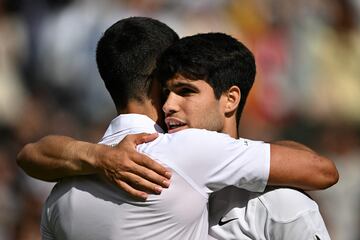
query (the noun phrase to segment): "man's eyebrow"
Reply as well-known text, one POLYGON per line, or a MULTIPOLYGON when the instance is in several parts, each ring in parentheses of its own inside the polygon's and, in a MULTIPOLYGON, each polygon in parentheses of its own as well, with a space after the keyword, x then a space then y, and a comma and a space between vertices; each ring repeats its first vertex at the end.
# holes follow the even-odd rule
POLYGON ((167 87, 170 88, 175 88, 188 87, 196 89, 198 88, 194 85, 190 83, 186 82, 177 82, 173 84, 168 84, 167 87))

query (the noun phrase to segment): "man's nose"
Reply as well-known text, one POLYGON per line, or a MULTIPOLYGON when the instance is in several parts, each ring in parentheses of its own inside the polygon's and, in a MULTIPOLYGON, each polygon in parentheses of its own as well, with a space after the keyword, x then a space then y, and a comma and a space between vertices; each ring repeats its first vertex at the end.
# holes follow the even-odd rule
POLYGON ((166 117, 178 111, 178 107, 176 95, 172 92, 170 92, 162 108, 164 113, 165 113, 165 117, 166 117))

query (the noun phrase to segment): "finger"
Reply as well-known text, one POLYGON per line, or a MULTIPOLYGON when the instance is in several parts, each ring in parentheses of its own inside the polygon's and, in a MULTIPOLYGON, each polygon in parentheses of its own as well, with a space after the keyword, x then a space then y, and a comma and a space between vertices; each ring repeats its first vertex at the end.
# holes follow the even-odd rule
POLYGON ((150 142, 154 140, 158 137, 158 133, 147 134, 143 133, 141 134, 136 134, 138 135, 133 137, 135 137, 134 141, 136 145, 143 144, 141 143, 146 143, 150 142))
POLYGON ((146 192, 135 189, 131 186, 125 182, 120 180, 116 180, 115 178, 114 182, 118 187, 126 192, 131 196, 138 199, 142 200, 146 200, 148 196, 148 194, 146 192))
POLYGON ((140 144, 149 142, 154 140, 158 137, 158 133, 151 133, 153 134, 145 133, 142 133, 138 134, 130 134, 125 137, 117 146, 118 148, 127 144, 128 144, 135 147, 140 144))
POLYGON ((158 185, 164 188, 168 188, 170 184, 170 180, 168 178, 164 177, 153 171, 147 168, 140 165, 136 165, 138 166, 133 167, 131 172, 141 178, 146 180, 146 181, 156 185, 158 185))
POLYGON ((123 178, 126 183, 134 188, 139 191, 149 192, 152 193, 159 194, 161 193, 163 189, 162 187, 147 180, 135 174, 129 173, 123 175, 123 178))
MULTIPOLYGON (((167 168, 161 165, 161 164, 147 156, 147 155, 139 153, 135 151, 131 153, 130 157, 134 163, 135 162, 137 164, 155 172, 157 177, 160 178, 161 176, 166 178, 169 179, 171 178, 171 171, 167 168)), ((138 173, 142 176, 146 176, 142 174, 141 173, 140 169, 138 173)), ((162 181, 165 179, 158 179, 162 181)), ((147 172, 149 171, 144 171, 147 172)))

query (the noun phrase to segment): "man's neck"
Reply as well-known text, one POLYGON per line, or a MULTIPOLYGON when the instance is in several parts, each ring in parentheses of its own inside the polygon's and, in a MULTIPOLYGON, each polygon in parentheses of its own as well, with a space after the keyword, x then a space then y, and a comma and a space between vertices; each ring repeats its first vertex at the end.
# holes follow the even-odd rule
POLYGON ((118 114, 140 114, 145 115, 152 119, 153 121, 157 122, 159 121, 159 117, 155 107, 152 105, 150 101, 139 102, 137 101, 129 101, 126 107, 122 109, 117 109, 118 114))
POLYGON ((239 137, 236 121, 235 117, 234 119, 226 119, 224 123, 224 126, 222 132, 227 134, 236 139, 240 138, 239 137))

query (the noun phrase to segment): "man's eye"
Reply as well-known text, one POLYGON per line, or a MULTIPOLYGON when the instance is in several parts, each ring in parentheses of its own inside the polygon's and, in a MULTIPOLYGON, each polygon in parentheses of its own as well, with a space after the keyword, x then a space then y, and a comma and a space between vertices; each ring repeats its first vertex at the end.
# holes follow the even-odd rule
POLYGON ((195 92, 193 89, 187 88, 180 88, 182 89, 178 89, 177 94, 182 96, 186 96, 191 94, 195 92))
POLYGON ((169 89, 165 88, 163 88, 162 90, 162 94, 165 98, 166 97, 169 95, 170 91, 169 89))

